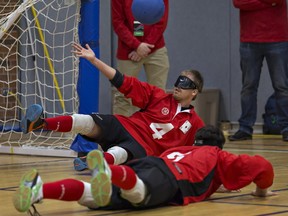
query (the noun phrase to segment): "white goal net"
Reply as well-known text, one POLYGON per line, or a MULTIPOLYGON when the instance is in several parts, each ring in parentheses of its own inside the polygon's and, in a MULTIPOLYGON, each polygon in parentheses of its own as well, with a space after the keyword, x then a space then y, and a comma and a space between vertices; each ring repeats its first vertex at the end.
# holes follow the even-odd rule
POLYGON ((80 0, 6 0, 0 2, 0 114, 0 152, 9 153, 30 154, 64 156, 73 156, 72 151, 67 151, 74 138, 74 134, 67 134, 43 131, 38 131, 27 134, 22 133, 20 127, 20 122, 28 106, 35 103, 43 105, 44 110, 44 117, 53 117, 59 115, 70 115, 78 112, 78 102, 76 85, 78 76, 78 60, 71 52, 71 46, 74 41, 78 42, 78 25, 80 17, 80 0))

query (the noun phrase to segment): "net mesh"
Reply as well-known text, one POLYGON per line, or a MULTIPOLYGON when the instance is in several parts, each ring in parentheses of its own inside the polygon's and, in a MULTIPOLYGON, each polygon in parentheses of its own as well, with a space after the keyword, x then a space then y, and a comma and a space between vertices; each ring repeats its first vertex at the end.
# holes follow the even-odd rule
POLYGON ((71 52, 71 45, 74 41, 78 42, 78 25, 80 17, 80 1, 76 0, 26 0, 22 1, 16 0, 8 0, 0 2, 0 113, 0 152, 7 151, 13 152, 15 147, 32 149, 68 149, 75 136, 74 134, 42 131, 38 131, 27 134, 22 133, 20 127, 20 122, 28 106, 35 103, 43 105, 44 110, 44 117, 53 117, 59 115, 70 115, 78 112, 78 100, 76 87, 78 75, 78 59, 71 52))

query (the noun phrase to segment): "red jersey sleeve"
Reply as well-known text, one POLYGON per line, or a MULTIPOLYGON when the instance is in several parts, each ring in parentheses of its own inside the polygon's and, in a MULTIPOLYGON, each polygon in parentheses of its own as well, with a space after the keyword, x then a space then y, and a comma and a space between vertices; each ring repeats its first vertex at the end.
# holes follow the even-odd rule
POLYGON ((151 24, 151 28, 149 32, 149 33, 145 39, 144 42, 151 44, 156 44, 157 41, 161 38, 164 33, 164 32, 166 29, 168 20, 169 8, 169 4, 168 0, 164 0, 165 7, 165 11, 163 16, 160 21, 152 25, 151 24))
POLYGON ((230 190, 234 190, 242 188, 248 185, 253 182, 259 187, 263 189, 270 187, 273 183, 274 173, 271 163, 259 155, 251 156, 243 154, 244 155, 235 155, 231 153, 224 151, 219 151, 219 159, 217 169, 220 178, 223 184, 226 188, 230 190))
POLYGON ((112 4, 111 8, 112 12, 112 24, 115 32, 120 40, 126 44, 129 47, 133 49, 137 49, 141 42, 135 37, 134 36, 132 31, 131 31, 126 23, 127 21, 127 15, 125 9, 125 0, 112 0, 112 4))
POLYGON ((166 93, 161 89, 146 82, 142 82, 136 78, 135 77, 125 76, 124 74, 124 79, 123 83, 120 88, 118 88, 119 91, 124 94, 127 98, 131 98, 132 102, 133 105, 143 109, 151 102, 151 97, 157 97, 157 95, 162 96, 166 93))
MULTIPOLYGON (((272 5, 260 0, 233 0, 233 4, 235 8, 237 8, 241 10, 251 11, 254 10, 260 10, 262 9, 271 7, 272 5)), ((280 0, 275 0, 275 2, 279 1, 280 0)))

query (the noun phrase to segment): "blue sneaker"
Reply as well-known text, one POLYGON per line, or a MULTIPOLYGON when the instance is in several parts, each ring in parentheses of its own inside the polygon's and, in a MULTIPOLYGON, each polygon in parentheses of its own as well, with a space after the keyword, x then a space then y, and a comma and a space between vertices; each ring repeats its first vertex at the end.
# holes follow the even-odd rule
POLYGON ((43 114, 43 107, 37 104, 33 104, 27 108, 26 113, 20 124, 22 132, 25 134, 34 130, 39 129, 44 127, 45 121, 41 118, 43 114))
POLYGON ((91 186, 91 190, 92 196, 97 206, 101 207, 103 206, 107 206, 110 202, 111 197, 112 193, 111 172, 109 166, 104 158, 103 153, 99 150, 92 150, 87 156, 87 161, 88 167, 91 171, 92 173, 91 186))
POLYGON ((74 169, 77 171, 82 171, 88 169, 88 167, 86 161, 86 157, 78 157, 76 158, 75 158, 73 162, 74 166, 74 169))
POLYGON ((23 175, 22 179, 21 177, 20 185, 13 197, 13 203, 15 208, 20 212, 31 212, 29 207, 33 207, 35 213, 35 210, 37 213, 36 209, 33 204, 36 203, 40 202, 43 198, 43 193, 42 191, 43 183, 36 169, 32 169, 23 175))

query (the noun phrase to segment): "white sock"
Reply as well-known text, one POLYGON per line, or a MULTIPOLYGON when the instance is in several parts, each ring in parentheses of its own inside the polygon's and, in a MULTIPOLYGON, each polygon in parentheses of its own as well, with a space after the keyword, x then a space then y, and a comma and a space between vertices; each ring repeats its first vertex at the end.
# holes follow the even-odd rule
POLYGON ((132 189, 128 190, 120 189, 121 193, 121 197, 127 200, 131 203, 134 204, 138 204, 142 202, 145 199, 147 191, 146 187, 144 183, 141 179, 136 176, 137 179, 136 184, 132 189))
POLYGON ((95 203, 95 202, 92 196, 91 189, 91 184, 86 182, 82 181, 84 184, 84 189, 83 193, 81 197, 77 202, 81 205, 92 209, 97 209, 98 207, 95 203))
MULTIPOLYGON (((37 180, 35 187, 40 186, 40 190, 39 188, 38 193, 34 194, 36 193, 32 193, 31 202, 32 204, 36 202, 41 202, 43 198, 43 183, 41 178, 39 174, 37 180), (35 194, 36 196, 36 197, 34 196, 35 194)), ((31 183, 32 185, 32 182, 31 183)))
POLYGON ((128 154, 126 150, 123 148, 118 146, 114 146, 110 148, 106 151, 109 153, 114 157, 114 164, 117 165, 122 164, 126 162, 128 158, 128 154))
POLYGON ((87 135, 88 134, 93 130, 95 123, 93 119, 90 115, 78 114, 73 114, 72 116, 73 122, 71 131, 77 133, 79 133, 83 135, 87 135))

